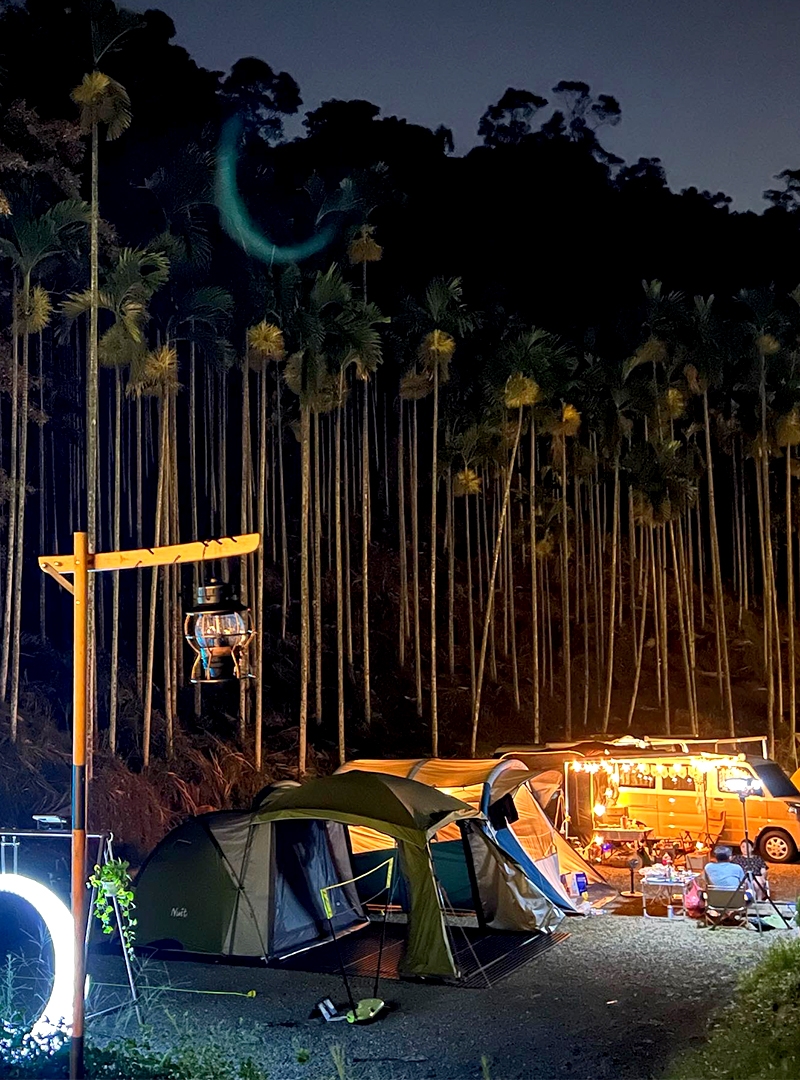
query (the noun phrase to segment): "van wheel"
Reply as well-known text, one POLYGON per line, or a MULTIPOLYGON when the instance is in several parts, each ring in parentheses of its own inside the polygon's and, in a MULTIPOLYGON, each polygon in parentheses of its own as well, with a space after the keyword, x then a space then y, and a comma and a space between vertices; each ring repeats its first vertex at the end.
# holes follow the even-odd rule
POLYGON ((797 856, 797 848, 792 838, 784 830, 770 829, 764 832, 759 841, 760 851, 767 860, 773 863, 787 863, 793 861, 797 856))

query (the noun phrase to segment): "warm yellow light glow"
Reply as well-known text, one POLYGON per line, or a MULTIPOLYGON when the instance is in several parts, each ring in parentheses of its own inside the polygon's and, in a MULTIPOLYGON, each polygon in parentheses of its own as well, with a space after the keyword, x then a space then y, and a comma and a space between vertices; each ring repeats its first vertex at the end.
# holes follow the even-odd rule
POLYGON ((74 971, 74 927, 72 915, 61 899, 41 883, 17 874, 0 874, 0 892, 5 892, 18 896, 32 906, 41 917, 52 941, 54 957, 54 976, 52 992, 39 1017, 31 1028, 31 1037, 38 1039, 46 1039, 59 1032, 68 1032, 72 1024, 72 1002, 74 971))
POLYGON ((597 817, 602 817, 606 811, 606 807, 601 803, 596 803, 594 807, 594 812, 597 817))

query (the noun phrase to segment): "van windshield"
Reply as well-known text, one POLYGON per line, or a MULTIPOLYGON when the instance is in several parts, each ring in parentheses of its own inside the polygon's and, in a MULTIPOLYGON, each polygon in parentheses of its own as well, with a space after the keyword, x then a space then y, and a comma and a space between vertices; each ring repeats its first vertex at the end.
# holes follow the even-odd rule
POLYGON ((780 766, 773 762, 766 762, 757 764, 753 763, 753 767, 771 796, 777 798, 785 797, 794 798, 800 801, 800 793, 793 783, 780 766))

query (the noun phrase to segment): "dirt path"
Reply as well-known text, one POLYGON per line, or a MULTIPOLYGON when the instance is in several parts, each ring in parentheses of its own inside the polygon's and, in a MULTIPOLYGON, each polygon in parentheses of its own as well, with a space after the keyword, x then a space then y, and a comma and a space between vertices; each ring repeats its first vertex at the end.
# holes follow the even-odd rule
MULTIPOLYGON (((336 1043, 345 1048, 353 1080, 468 1080, 481 1076, 481 1055, 490 1058, 492 1080, 539 1080, 566 1077, 606 1080, 657 1077, 676 1053, 702 1035, 709 1013, 732 993, 738 974, 754 964, 779 931, 761 935, 739 930, 706 931, 693 924, 606 915, 566 922, 570 938, 490 990, 467 990, 403 982, 383 983, 382 994, 398 1008, 369 1028, 307 1019, 312 1005, 323 995, 342 1003, 345 997, 339 978, 261 969, 185 963, 155 964, 149 970, 150 981, 203 990, 257 990, 257 998, 158 994, 149 1018, 157 1031, 186 1030, 196 1037, 216 1039, 258 1059, 268 1068, 271 1080, 332 1080, 336 1076, 329 1048, 336 1043), (165 1004, 174 1018, 166 1020, 165 1004)), ((100 979, 120 981, 121 963, 111 959, 96 959, 93 964, 100 979)), ((364 980, 355 992, 366 997, 372 990, 364 980)))

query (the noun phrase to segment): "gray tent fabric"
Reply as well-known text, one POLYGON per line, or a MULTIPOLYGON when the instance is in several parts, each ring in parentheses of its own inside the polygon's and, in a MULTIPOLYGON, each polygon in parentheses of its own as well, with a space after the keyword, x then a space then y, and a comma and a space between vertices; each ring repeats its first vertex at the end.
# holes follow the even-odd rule
POLYGON ((514 862, 493 842, 487 825, 482 822, 469 822, 466 827, 477 883, 483 902, 483 912, 488 926, 493 929, 506 930, 552 931, 565 918, 564 913, 547 899, 518 865, 514 862))

